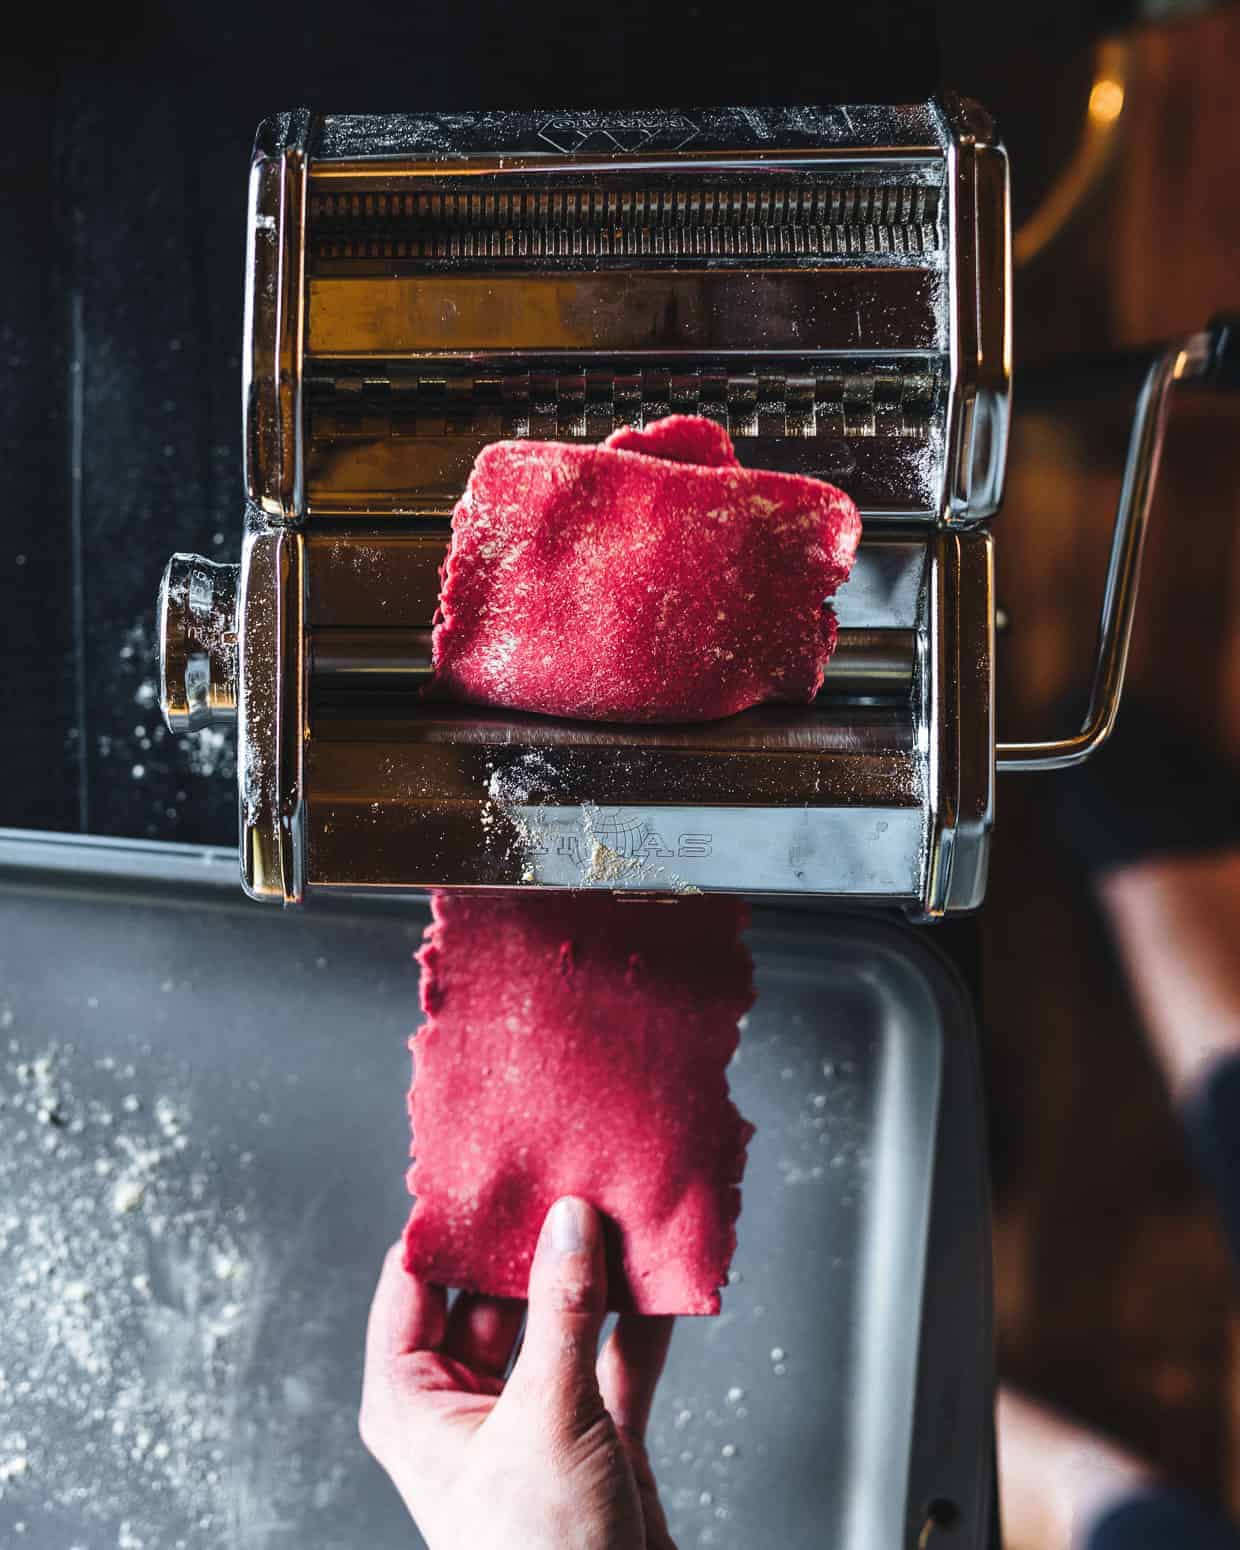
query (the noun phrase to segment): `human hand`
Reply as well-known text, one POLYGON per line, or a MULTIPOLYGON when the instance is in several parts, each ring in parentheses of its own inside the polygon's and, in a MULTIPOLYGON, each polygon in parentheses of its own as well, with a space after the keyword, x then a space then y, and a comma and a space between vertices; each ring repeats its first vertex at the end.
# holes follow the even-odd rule
POLYGON ((622 1314, 602 1353, 595 1357, 607 1299, 600 1218, 586 1202, 568 1197, 556 1202, 543 1225, 531 1270, 526 1328, 521 1350, 506 1383, 502 1380, 520 1328, 522 1303, 463 1293, 448 1312, 445 1292, 405 1272, 398 1244, 388 1253, 370 1314, 360 1424, 364 1443, 390 1476, 432 1550, 674 1550, 643 1441, 674 1320, 622 1314))

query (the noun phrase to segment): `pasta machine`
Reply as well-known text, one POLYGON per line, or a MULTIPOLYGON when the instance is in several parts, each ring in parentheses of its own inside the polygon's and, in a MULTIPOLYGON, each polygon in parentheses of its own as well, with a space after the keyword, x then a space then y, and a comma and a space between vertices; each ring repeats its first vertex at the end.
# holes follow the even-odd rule
POLYGON ((1145 520, 1169 386, 1211 369, 1226 331, 1194 336, 1157 363, 1138 413, 1104 601, 1094 697, 1084 729, 1059 743, 995 743, 991 518, 1002 500, 1010 391, 1008 178, 1005 153, 980 107, 948 97, 908 107, 347 116, 279 115, 259 128, 250 176, 243 377, 247 507, 239 565, 174 555, 161 587, 161 706, 173 731, 237 720, 243 885, 253 897, 295 903, 310 893, 462 886, 639 888, 642 892, 722 890, 892 905, 922 919, 974 908, 984 894, 996 769, 1049 767, 1081 759, 1107 735, 1118 705, 1145 520), (509 436, 585 441, 674 412, 701 413, 727 425, 743 463, 825 477, 857 500, 866 526, 855 573, 834 602, 842 632, 821 693, 812 707, 765 707, 694 728, 586 725, 420 701, 450 513, 482 445, 509 436), (599 845, 622 865, 596 866, 599 845))

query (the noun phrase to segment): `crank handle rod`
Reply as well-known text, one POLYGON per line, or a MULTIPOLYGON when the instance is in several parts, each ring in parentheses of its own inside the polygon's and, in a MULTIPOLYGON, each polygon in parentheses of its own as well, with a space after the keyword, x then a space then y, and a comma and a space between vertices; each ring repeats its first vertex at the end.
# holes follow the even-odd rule
POLYGON ((1157 480, 1172 389, 1178 382, 1199 381, 1240 388, 1240 315, 1218 318, 1209 327, 1168 347, 1151 365, 1138 399, 1116 515, 1099 624, 1094 672, 1088 710, 1082 728, 1072 736, 1052 741, 996 744, 996 766, 999 771, 1060 770, 1083 762, 1105 743, 1116 721, 1128 658, 1148 517, 1157 480))

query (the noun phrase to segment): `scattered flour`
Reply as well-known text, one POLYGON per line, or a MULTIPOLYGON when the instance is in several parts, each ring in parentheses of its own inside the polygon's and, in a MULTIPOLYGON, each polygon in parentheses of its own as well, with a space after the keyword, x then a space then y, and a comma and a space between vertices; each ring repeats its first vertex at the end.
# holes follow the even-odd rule
MULTIPOLYGON (((334 1505, 343 1476, 305 1443, 323 1431, 322 1379, 307 1332, 315 1320, 284 1293, 274 1299, 277 1278, 252 1191, 229 1188, 232 1204, 221 1203, 220 1165, 194 1132, 192 1110, 176 1092, 163 1092, 149 1104, 125 1090, 136 1069, 110 1056, 92 1061, 69 1044, 51 1043, 29 1054, 13 1039, 0 1059, 0 1541, 20 1523, 35 1534, 74 1528, 62 1542, 128 1550, 248 1550, 287 1542, 280 1531, 312 1501, 316 1508, 334 1505), (254 1357, 260 1345, 285 1357, 266 1386, 257 1381, 254 1357), (291 1380, 300 1385, 301 1404, 290 1408, 283 1389, 291 1380), (297 1345, 278 1331, 290 1321, 300 1328, 300 1366, 297 1345)), ((348 1458, 353 1416, 329 1417, 333 1457, 348 1458)))
POLYGON ((235 734, 218 727, 208 727, 186 736, 185 743, 187 764, 191 774, 210 777, 218 774, 227 779, 235 778, 235 734))
POLYGON ((703 890, 666 863, 675 854, 641 814, 571 798, 566 788, 571 782, 565 767, 539 749, 529 749, 491 768, 480 817, 484 833, 494 840, 511 839, 523 864, 520 881, 531 884, 544 877, 539 858, 550 858, 554 880, 562 886, 635 887, 679 894, 697 894, 703 890), (579 814, 574 822, 546 822, 539 813, 543 804, 571 807, 579 814))
POLYGON ((232 730, 212 726, 177 738, 168 733, 160 715, 155 667, 159 656, 154 613, 142 615, 123 632, 117 652, 118 685, 129 692, 140 717, 131 728, 124 725, 120 717, 114 718, 108 730, 94 738, 94 751, 105 763, 126 771, 130 779, 148 788, 153 801, 163 802, 171 797, 171 806, 148 829, 148 835, 165 837, 165 827, 191 799, 181 783, 182 777, 200 777, 227 783, 236 779, 236 737, 232 730))
POLYGON ((589 854, 589 863, 584 873, 584 880, 592 882, 620 882, 632 877, 642 875, 642 862, 636 858, 625 857, 598 839, 594 839, 589 854))
POLYGON ((544 800, 560 791, 562 784, 562 774, 556 762, 539 749, 529 749, 490 772, 487 794, 492 802, 501 806, 526 804, 536 800, 544 800))

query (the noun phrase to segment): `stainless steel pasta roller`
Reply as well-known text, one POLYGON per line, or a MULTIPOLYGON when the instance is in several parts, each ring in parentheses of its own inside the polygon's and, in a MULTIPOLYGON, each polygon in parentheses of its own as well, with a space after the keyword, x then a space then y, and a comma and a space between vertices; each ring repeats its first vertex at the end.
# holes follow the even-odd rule
POLYGON ((246 510, 239 566, 175 555, 162 587, 162 707, 173 731, 237 718, 243 884, 254 897, 297 903, 309 892, 420 889, 431 885, 626 888, 648 893, 719 889, 895 906, 925 918, 975 907, 984 895, 995 769, 1048 767, 1082 758, 1107 735, 1118 702, 1146 515, 1169 386, 1211 369, 1221 335, 1195 335, 1159 361, 1141 403, 1104 602, 1094 702, 1082 732, 1057 744, 995 742, 991 518, 1002 498, 1011 384, 1007 158, 981 108, 947 98, 906 107, 274 117, 259 129, 250 175, 244 363, 246 510), (694 728, 586 725, 420 702, 450 514, 480 447, 502 437, 590 441, 673 412, 704 414, 727 426, 743 464, 819 475, 851 493, 866 523, 856 570, 835 601, 841 644, 812 707, 765 707, 694 728))

